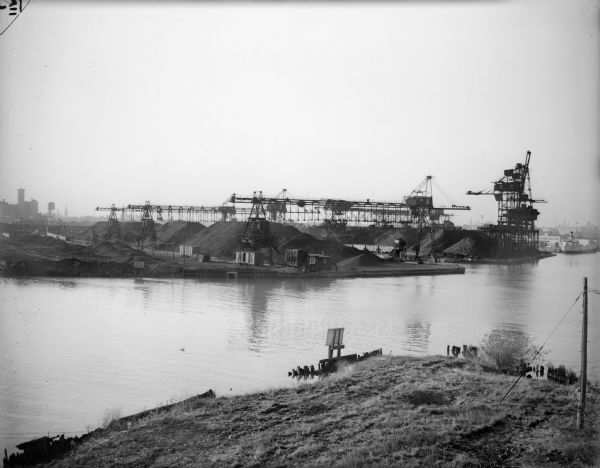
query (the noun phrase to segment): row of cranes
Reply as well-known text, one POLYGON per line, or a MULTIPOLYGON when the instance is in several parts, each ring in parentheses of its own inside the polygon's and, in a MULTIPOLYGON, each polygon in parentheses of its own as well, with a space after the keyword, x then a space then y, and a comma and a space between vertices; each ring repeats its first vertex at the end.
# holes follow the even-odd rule
POLYGON ((119 215, 123 222, 127 213, 134 219, 137 213, 140 217, 140 224, 138 228, 138 243, 148 236, 153 236, 153 220, 213 222, 222 221, 246 221, 248 233, 257 233, 245 235, 246 240, 263 231, 266 222, 289 222, 323 223, 333 228, 349 225, 406 226, 414 226, 420 229, 426 225, 442 225, 449 220, 450 215, 446 211, 461 210, 470 210, 468 206, 453 205, 449 206, 433 206, 432 176, 427 176, 411 193, 400 202, 354 201, 338 199, 311 199, 290 197, 285 189, 274 197, 263 196, 262 191, 254 192, 251 198, 233 194, 222 206, 193 206, 159 205, 152 204, 148 201, 144 204, 131 204, 124 206, 97 207, 96 211, 110 211, 109 217, 105 232, 105 239, 120 238, 119 215))
MULTIPOLYGON (((399 202, 357 201, 338 199, 324 199, 296 198, 289 195, 286 189, 273 197, 264 196, 262 191, 254 192, 252 197, 232 195, 221 206, 188 206, 144 204, 130 204, 126 206, 97 207, 96 211, 110 211, 104 235, 105 239, 120 238, 118 214, 123 222, 127 212, 133 221, 139 213, 138 244, 148 237, 155 241, 154 220, 213 222, 243 221, 247 224, 240 241, 242 249, 255 250, 267 246, 271 241, 268 222, 322 223, 330 229, 344 228, 348 225, 394 227, 411 226, 417 229, 417 247, 427 227, 433 229, 447 224, 451 215, 447 211, 470 210, 469 206, 456 205, 444 206, 435 206, 433 202, 432 176, 427 176, 411 193, 399 202)), ((532 204, 546 201, 534 199, 531 192, 530 165, 531 152, 527 151, 524 163, 517 163, 514 168, 505 170, 503 177, 493 182, 493 189, 475 191, 469 190, 467 195, 493 195, 498 204, 498 223, 481 228, 496 241, 499 253, 507 255, 529 253, 537 250, 539 236, 534 224, 540 212, 532 204)))

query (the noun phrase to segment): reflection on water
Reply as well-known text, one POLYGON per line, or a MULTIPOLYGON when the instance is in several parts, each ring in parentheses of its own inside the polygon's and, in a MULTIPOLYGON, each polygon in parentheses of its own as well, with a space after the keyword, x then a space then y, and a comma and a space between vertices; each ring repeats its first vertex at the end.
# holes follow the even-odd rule
POLYGON ((406 322, 406 333, 405 337, 406 341, 406 349, 412 353, 425 354, 428 350, 431 327, 429 323, 414 318, 406 322))
POLYGON ((241 284, 242 303, 247 307, 248 346, 248 350, 254 352, 261 352, 261 345, 265 338, 265 333, 267 325, 268 303, 269 296, 274 286, 261 281, 255 283, 249 282, 241 284))
MULTIPOLYGON (((281 316, 291 304, 294 307, 302 304, 309 296, 329 289, 334 280, 328 279, 300 280, 276 280, 259 279, 255 280, 239 280, 235 282, 240 296, 240 304, 246 321, 248 342, 247 349, 252 352, 259 353, 264 352, 264 344, 268 337, 267 330, 269 323, 269 315, 281 316)), ((286 339, 294 340, 297 335, 293 334, 286 339)), ((231 333, 237 332, 233 328, 231 333)), ((279 336, 283 340, 287 337, 279 336)))
MULTIPOLYGON (((590 288, 600 288, 600 254, 573 257, 559 256, 528 265, 468 265, 465 275, 423 277, 281 280, 90 279, 0 278, 0 449, 42 433, 83 432, 87 426, 95 427, 107 408, 120 408, 126 415, 177 397, 204 392, 210 388, 223 395, 296 384, 286 374, 294 366, 315 364, 327 355, 325 340, 327 328, 345 327, 346 353, 360 353, 383 347, 384 354, 446 354, 446 345, 480 344, 482 338, 495 329, 520 331, 539 345, 544 342, 581 290, 582 277, 587 275, 590 288)), ((578 370, 581 306, 580 302, 561 324, 545 347, 550 361, 578 370)), ((600 325, 596 296, 590 298, 590 344, 597 341, 600 325)), ((589 347, 589 362, 600 363, 600 349, 589 347)), ((594 378, 600 378, 598 364, 588 372, 594 378)))
POLYGON ((133 289, 138 293, 139 300, 142 305, 146 308, 150 307, 151 301, 151 293, 153 285, 152 283, 139 278, 134 278, 134 285, 133 289))

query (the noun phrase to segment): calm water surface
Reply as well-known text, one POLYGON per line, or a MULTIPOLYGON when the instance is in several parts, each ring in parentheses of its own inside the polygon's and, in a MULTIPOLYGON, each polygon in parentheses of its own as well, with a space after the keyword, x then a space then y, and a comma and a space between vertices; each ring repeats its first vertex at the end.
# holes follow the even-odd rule
MULTIPOLYGON (((290 280, 176 280, 0 278, 0 448, 12 449, 16 443, 44 434, 81 433, 99 426, 106 410, 117 409, 124 415, 212 389, 220 396, 296 384, 286 374, 293 366, 315 364, 326 355, 325 339, 327 327, 345 327, 346 353, 369 351, 382 346, 384 353, 420 355, 445 354, 447 344, 479 344, 483 336, 496 328, 519 330, 531 337, 540 346, 580 293, 585 275, 591 289, 600 289, 600 253, 576 256, 558 255, 535 264, 511 266, 469 265, 465 275, 420 277, 290 280)), ((581 318, 581 300, 570 312, 545 347, 550 351, 547 360, 579 370, 581 318)), ((600 349, 596 343, 600 334, 598 295, 590 294, 589 373, 597 380, 600 375, 600 349)))

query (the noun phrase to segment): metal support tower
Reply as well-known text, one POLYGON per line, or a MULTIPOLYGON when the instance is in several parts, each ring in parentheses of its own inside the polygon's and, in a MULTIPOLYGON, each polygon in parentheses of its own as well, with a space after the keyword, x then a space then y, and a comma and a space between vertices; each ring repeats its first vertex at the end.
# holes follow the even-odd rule
POLYGON ((538 251, 539 232, 535 227, 535 222, 539 214, 538 210, 534 208, 533 203, 545 203, 545 200, 534 200, 532 196, 529 167, 531 152, 527 151, 524 165, 518 162, 513 169, 506 169, 502 178, 494 182, 493 190, 467 191, 467 195, 493 195, 498 205, 497 211, 498 215, 498 224, 481 229, 497 241, 498 256, 506 256, 534 254, 538 251))
POLYGON ((117 212, 118 210, 113 203, 111 209, 104 236, 105 240, 110 240, 116 237, 116 239, 120 239, 120 229, 119 222, 117 218, 117 212))
POLYGON ((415 247, 415 260, 419 260, 419 254, 425 228, 429 226, 432 230, 432 221, 439 219, 439 213, 433 215, 434 206, 433 208, 432 186, 431 182, 432 176, 429 175, 412 191, 411 195, 405 198, 405 201, 410 208, 413 221, 416 225, 417 229, 417 241, 415 247))
POLYGON ((96 211, 110 211, 108 221, 105 229, 104 236, 104 240, 121 239, 121 234, 120 227, 117 215, 117 212, 121 211, 123 216, 125 209, 123 208, 117 208, 113 203, 110 207, 96 207, 96 211))
POLYGON ((148 200, 142 209, 142 215, 140 224, 138 228, 138 232, 136 238, 138 246, 143 249, 144 245, 144 241, 149 235, 151 241, 154 242, 156 241, 156 234, 153 217, 152 218, 153 210, 153 204, 152 206, 148 200))
POLYGON ((270 232, 269 223, 266 216, 266 212, 263 201, 262 191, 253 193, 253 202, 249 216, 243 233, 240 239, 240 246, 242 250, 255 251, 266 247, 270 250, 275 247, 273 243, 273 237, 270 232))

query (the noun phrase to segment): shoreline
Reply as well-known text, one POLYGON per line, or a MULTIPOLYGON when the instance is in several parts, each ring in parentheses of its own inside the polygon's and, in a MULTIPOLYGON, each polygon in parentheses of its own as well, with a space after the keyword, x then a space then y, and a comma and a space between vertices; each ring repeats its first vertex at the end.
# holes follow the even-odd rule
POLYGON ((521 257, 495 258, 486 258, 469 260, 465 259, 453 259, 454 262, 458 264, 490 264, 509 265, 529 263, 534 263, 538 261, 543 259, 557 256, 557 253, 547 252, 541 252, 536 255, 525 256, 521 257))
POLYGON ((105 262, 97 263, 75 259, 63 259, 56 261, 41 260, 28 262, 16 271, 10 268, 0 269, 0 276, 17 278, 28 277, 85 277, 108 278, 167 278, 171 277, 182 278, 272 278, 277 279, 344 278, 410 276, 461 274, 465 274, 465 267, 457 264, 449 263, 427 264, 405 263, 390 265, 354 267, 336 270, 309 272, 303 272, 294 268, 277 266, 269 267, 245 266, 223 262, 204 263, 192 266, 183 266, 179 264, 157 264, 157 268, 148 268, 142 273, 135 274, 131 265, 105 262))
POLYGON ((216 396, 209 392, 166 407, 161 407, 110 421, 105 428, 98 429, 68 447, 63 457, 52 461, 52 466, 160 465, 247 466, 269 465, 286 466, 367 464, 395 466, 545 466, 549 464, 594 465, 600 458, 599 425, 599 389, 597 384, 589 386, 585 429, 574 429, 578 387, 544 380, 522 379, 505 400, 499 402, 516 377, 491 372, 480 360, 439 356, 420 357, 384 356, 349 365, 330 377, 292 387, 229 397, 216 396))

